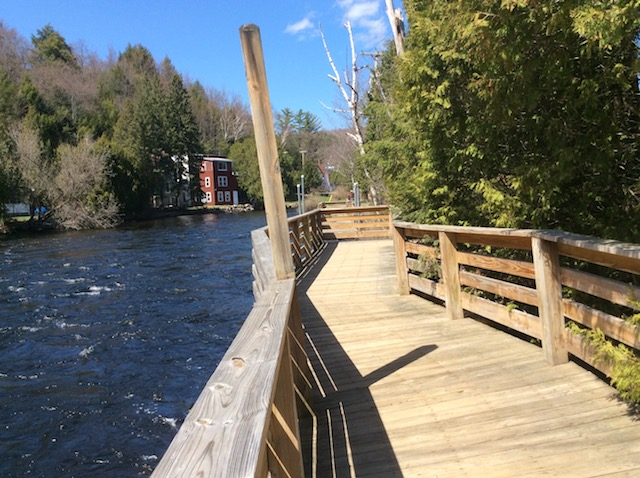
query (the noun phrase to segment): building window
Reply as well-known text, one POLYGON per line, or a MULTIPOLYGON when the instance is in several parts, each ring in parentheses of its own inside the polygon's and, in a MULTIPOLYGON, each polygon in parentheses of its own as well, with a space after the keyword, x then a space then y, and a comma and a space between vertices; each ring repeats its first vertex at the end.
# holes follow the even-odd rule
POLYGON ((227 163, 225 162, 217 162, 217 170, 220 171, 227 171, 228 169, 227 163))
POLYGON ((228 185, 228 178, 225 176, 218 176, 218 187, 227 187, 228 185))
POLYGON ((207 176, 206 178, 205 176, 205 187, 210 188, 211 186, 211 178, 207 176))
POLYGON ((222 191, 218 191, 217 193, 217 197, 218 203, 222 203, 224 200, 224 196, 222 191))
POLYGON ((231 192, 229 191, 224 191, 224 198, 225 202, 230 203, 231 201, 231 192))
POLYGON ((212 196, 211 192, 206 192, 206 196, 205 201, 207 203, 211 203, 212 201, 212 196))

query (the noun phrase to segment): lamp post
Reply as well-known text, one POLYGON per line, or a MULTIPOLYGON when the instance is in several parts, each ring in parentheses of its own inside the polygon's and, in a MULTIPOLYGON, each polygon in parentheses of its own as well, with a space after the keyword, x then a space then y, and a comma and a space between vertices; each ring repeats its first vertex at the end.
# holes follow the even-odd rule
POLYGON ((304 174, 305 159, 305 155, 307 152, 306 150, 302 150, 300 151, 302 158, 302 174, 304 174))
POLYGON ((305 213, 305 178, 305 174, 304 176, 305 170, 304 168, 305 164, 305 154, 308 152, 305 150, 301 150, 302 163, 301 186, 301 203, 300 201, 301 207, 301 213, 305 213))

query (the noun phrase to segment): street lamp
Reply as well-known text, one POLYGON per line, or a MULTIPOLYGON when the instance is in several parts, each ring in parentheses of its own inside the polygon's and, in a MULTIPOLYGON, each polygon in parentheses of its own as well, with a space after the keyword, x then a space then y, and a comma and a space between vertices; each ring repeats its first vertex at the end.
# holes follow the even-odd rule
POLYGON ((307 152, 306 150, 302 150, 300 151, 302 158, 302 164, 301 185, 301 213, 305 213, 305 200, 304 202, 305 194, 305 182, 304 184, 305 176, 304 178, 305 155, 307 152))

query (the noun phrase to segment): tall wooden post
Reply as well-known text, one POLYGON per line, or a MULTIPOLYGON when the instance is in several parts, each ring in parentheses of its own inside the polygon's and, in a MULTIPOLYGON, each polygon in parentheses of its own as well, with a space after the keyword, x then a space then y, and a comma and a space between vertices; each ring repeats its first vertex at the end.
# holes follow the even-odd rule
POLYGON ((295 271, 292 257, 281 173, 270 100, 266 76, 266 72, 259 28, 255 25, 243 25, 240 29, 241 41, 253 121, 254 129, 267 222, 273 254, 276 276, 278 280, 295 277, 295 271))

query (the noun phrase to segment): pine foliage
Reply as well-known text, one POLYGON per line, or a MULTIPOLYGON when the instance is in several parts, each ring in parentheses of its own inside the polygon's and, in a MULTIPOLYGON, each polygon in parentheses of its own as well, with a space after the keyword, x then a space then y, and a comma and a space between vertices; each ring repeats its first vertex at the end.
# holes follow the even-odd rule
POLYGON ((390 92, 393 127, 386 127, 374 145, 387 155, 386 175, 392 201, 411 219, 433 222, 507 227, 554 228, 626 240, 636 240, 640 229, 639 194, 640 95, 638 91, 639 60, 637 43, 640 21, 638 0, 568 2, 516 0, 451 2, 443 0, 428 2, 406 0, 405 5, 410 26, 405 57, 397 63, 390 92))

